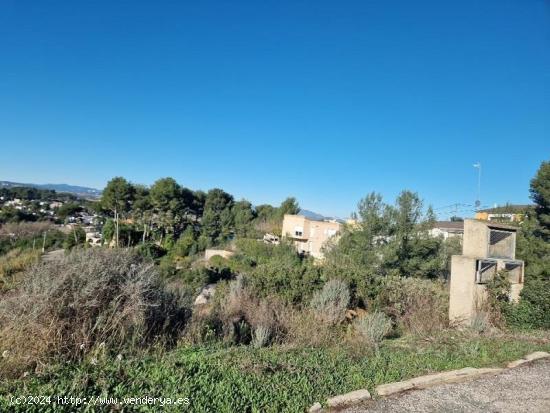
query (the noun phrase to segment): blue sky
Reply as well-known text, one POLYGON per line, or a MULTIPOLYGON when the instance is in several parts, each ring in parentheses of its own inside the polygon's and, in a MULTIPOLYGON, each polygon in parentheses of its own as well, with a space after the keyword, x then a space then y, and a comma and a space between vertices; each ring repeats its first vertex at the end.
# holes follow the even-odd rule
POLYGON ((347 216, 361 197, 371 191, 380 191, 389 202, 404 188, 416 191, 435 208, 455 203, 474 204, 478 183, 473 163, 482 162, 482 204, 528 203, 528 186, 541 161, 550 159, 550 2, 541 0, 380 1, 152 1, 1 1, 0 6, 0 180, 80 184, 101 188, 111 176, 122 175, 134 182, 149 184, 159 177, 171 176, 192 189, 220 188, 256 203, 278 203, 289 194, 297 197, 303 207, 325 214, 347 216))

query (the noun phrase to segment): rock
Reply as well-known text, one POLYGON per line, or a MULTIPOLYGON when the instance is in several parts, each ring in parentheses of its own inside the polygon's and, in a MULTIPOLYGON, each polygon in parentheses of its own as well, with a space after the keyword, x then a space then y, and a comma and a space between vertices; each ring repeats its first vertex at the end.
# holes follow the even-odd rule
POLYGON ((416 388, 421 388, 426 387, 437 384, 444 383, 454 380, 458 378, 462 378, 476 370, 468 367, 463 369, 444 372, 427 375, 411 379, 411 381, 416 388))
POLYGON ((381 396, 385 396, 401 392, 408 390, 415 388, 414 387, 413 383, 409 380, 405 381, 397 382, 380 385, 376 387, 376 393, 381 396))
POLYGON ((309 409, 308 412, 311 413, 317 413, 322 411, 322 407, 320 403, 319 402, 315 402, 309 409))
POLYGON ((328 399, 327 402, 328 406, 332 408, 343 407, 352 405, 360 403, 371 398, 370 392, 366 389, 363 389, 351 392, 328 399))
POLYGON ((507 368, 514 368, 529 362, 528 360, 523 359, 520 359, 510 362, 507 364, 507 368))
POLYGON ((526 355, 524 358, 525 360, 530 361, 536 360, 538 359, 550 357, 550 354, 546 352, 539 351, 526 355))
POLYGON ((200 293, 196 298, 194 302, 194 305, 203 305, 208 304, 211 298, 214 294, 215 293, 216 285, 214 284, 209 284, 203 288, 200 293))
POLYGON ((385 396, 413 389, 421 389, 440 384, 461 382, 462 381, 487 375, 500 373, 503 369, 497 368, 487 368, 477 369, 468 367, 462 369, 438 373, 418 377, 404 381, 385 384, 377 386, 376 389, 377 394, 381 396, 385 396))

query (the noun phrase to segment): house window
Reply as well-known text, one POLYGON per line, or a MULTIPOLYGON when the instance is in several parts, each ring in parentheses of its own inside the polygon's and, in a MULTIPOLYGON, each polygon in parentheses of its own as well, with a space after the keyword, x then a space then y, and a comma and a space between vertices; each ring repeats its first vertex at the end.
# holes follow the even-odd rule
POLYGON ((294 229, 294 235, 297 237, 302 237, 303 235, 303 227, 297 226, 294 229))

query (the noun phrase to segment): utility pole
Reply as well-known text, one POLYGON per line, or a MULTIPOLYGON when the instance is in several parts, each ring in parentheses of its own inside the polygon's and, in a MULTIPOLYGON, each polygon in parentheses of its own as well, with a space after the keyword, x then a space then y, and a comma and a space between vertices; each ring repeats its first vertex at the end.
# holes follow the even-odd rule
POLYGON ((480 206, 481 204, 480 198, 481 184, 481 178, 482 166, 480 162, 478 161, 477 163, 472 166, 478 170, 478 182, 477 195, 477 199, 475 202, 476 211, 480 206))

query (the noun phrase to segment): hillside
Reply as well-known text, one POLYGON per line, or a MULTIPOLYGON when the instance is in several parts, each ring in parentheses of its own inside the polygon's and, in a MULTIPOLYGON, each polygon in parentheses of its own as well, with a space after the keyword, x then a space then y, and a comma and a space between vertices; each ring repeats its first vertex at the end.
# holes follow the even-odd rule
POLYGON ((65 184, 44 184, 24 183, 8 181, 0 181, 0 187, 32 187, 42 189, 55 190, 56 192, 69 193, 85 198, 99 198, 101 195, 101 190, 93 188, 73 185, 65 184))

